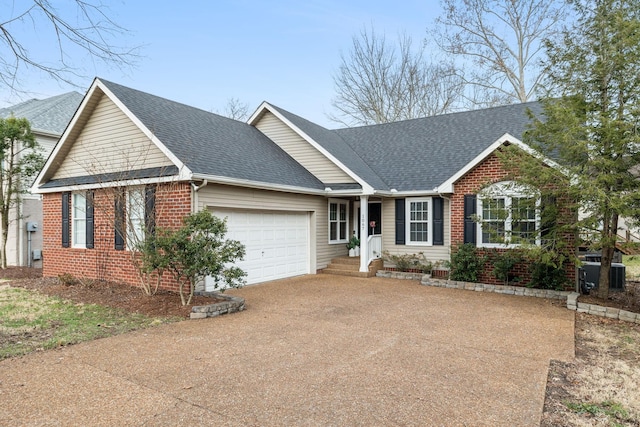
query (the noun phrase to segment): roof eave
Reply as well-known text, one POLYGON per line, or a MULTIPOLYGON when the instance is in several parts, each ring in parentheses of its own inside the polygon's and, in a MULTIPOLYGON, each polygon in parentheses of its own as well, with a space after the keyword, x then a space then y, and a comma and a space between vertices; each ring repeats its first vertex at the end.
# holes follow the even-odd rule
POLYGON ((454 184, 461 178, 483 161, 500 147, 507 143, 512 144, 529 154, 539 159, 545 164, 551 167, 559 169, 566 174, 566 171, 557 163, 541 154, 520 140, 509 133, 506 133, 493 143, 452 176, 437 187, 436 188, 437 192, 441 194, 454 194, 454 184))
POLYGON ((363 190, 366 194, 374 194, 374 188, 358 175, 340 161, 328 151, 320 144, 295 125, 267 102, 263 102, 249 119, 247 123, 254 126, 262 115, 267 111, 272 113, 280 120, 293 130, 293 131, 310 144, 340 169, 359 184, 362 186, 363 190))
POLYGON ((199 181, 203 181, 205 180, 210 183, 238 186, 250 188, 295 193, 300 194, 321 195, 325 195, 328 193, 323 189, 315 189, 306 187, 272 183, 235 178, 205 174, 193 174, 190 180, 199 181))

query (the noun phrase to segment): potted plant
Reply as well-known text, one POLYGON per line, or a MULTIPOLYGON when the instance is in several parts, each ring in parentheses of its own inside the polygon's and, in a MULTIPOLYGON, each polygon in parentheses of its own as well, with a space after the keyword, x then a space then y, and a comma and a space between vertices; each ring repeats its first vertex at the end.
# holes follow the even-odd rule
POLYGON ((354 234, 351 238, 347 244, 347 248, 349 249, 349 255, 350 257, 354 257, 359 255, 359 248, 360 242, 356 235, 354 234))

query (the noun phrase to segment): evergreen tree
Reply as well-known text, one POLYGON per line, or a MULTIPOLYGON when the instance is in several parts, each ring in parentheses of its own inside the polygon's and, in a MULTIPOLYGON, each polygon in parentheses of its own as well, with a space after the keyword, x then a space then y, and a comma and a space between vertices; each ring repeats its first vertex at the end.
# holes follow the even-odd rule
MULTIPOLYGON (((581 212, 580 231, 592 230, 592 244, 602 252, 598 297, 608 298, 610 270, 616 243, 619 217, 640 217, 639 173, 640 157, 640 22, 640 0, 568 0, 577 12, 577 20, 572 29, 565 32, 561 41, 557 43, 547 42, 548 65, 547 92, 543 100, 543 116, 535 118, 527 139, 528 143, 549 157, 556 158, 572 181, 570 191, 574 199, 579 202, 581 212)), ((538 165, 529 168, 528 175, 543 185, 553 183, 554 173, 542 173, 538 165)))

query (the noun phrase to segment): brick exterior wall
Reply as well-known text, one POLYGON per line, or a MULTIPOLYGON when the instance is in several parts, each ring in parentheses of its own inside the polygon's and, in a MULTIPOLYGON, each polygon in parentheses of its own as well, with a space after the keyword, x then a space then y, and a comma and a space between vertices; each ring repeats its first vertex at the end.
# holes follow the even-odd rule
MULTIPOLYGON (((115 193, 114 189, 96 189, 94 195, 94 249, 62 248, 62 193, 51 193, 43 195, 43 277, 55 277, 66 273, 81 278, 121 282, 136 286, 140 285, 140 277, 132 262, 132 253, 127 250, 115 250, 114 243, 114 199, 115 193)), ((158 184, 155 199, 155 219, 156 227, 167 228, 178 228, 182 223, 182 219, 191 212, 191 189, 189 183, 158 184)), ((162 289, 178 291, 178 284, 166 274, 161 284, 162 289)))
MULTIPOLYGON (((504 169, 498 155, 492 154, 477 166, 457 181, 454 187, 455 194, 450 198, 451 208, 451 234, 452 250, 464 242, 464 195, 475 194, 484 187, 495 183, 512 179, 504 169)), ((518 283, 524 285, 530 281, 531 277, 528 271, 528 266, 524 263, 520 263, 513 268, 512 272, 522 280, 518 283)), ((492 275, 493 268, 487 262, 485 270, 479 277, 479 282, 500 285, 504 284, 492 275)), ((570 283, 576 283, 576 266, 571 263, 566 265, 566 276, 570 283)), ((575 247, 576 241, 574 235, 565 235, 564 237, 569 243, 571 247, 575 247)), ((568 219, 572 218, 572 214, 566 211, 562 214, 568 219)), ((480 250, 481 254, 485 254, 490 250, 480 250)), ((497 249, 501 252, 509 249, 497 249)))

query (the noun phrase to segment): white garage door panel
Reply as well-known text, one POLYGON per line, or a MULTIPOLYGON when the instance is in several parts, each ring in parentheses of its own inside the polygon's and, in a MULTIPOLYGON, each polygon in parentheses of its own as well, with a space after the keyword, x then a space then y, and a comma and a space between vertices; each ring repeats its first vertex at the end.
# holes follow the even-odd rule
MULTIPOLYGON (((227 238, 237 240, 244 244, 246 248, 245 259, 236 264, 247 273, 247 283, 251 284, 309 273, 309 215, 305 212, 277 212, 230 210, 211 210, 214 215, 227 219, 227 225, 228 229, 227 238)), ((213 290, 213 282, 208 277, 205 283, 207 290, 213 290)))

